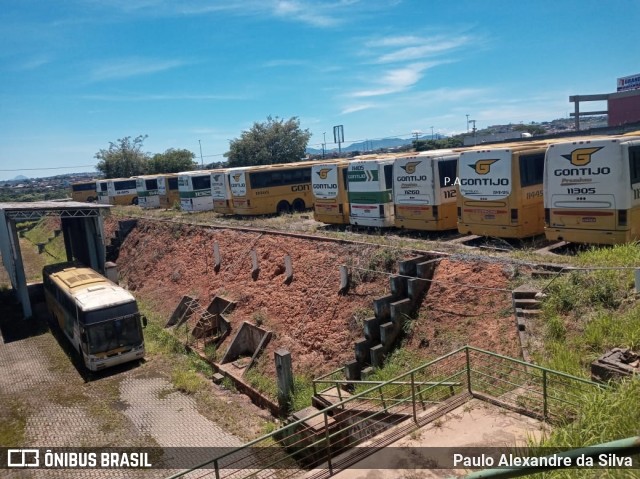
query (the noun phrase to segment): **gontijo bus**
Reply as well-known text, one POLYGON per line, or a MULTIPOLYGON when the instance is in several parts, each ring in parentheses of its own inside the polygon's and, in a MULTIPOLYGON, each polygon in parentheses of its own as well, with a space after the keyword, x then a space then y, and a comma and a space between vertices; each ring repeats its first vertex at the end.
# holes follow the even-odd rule
POLYGON ((124 205, 138 204, 138 198, 135 178, 118 178, 116 179, 98 180, 96 183, 96 187, 98 194, 98 202, 103 204, 124 205))
POLYGON ((624 243, 640 239, 640 136, 623 136, 579 141, 569 141, 550 145, 545 160, 544 182, 545 234, 548 239, 585 243, 610 244, 624 243))
POLYGON ((47 307, 50 313, 74 348, 80 353, 87 368, 92 371, 96 371, 129 361, 142 359, 144 355, 144 344, 142 326, 146 324, 146 318, 140 315, 135 298, 128 292, 91 269, 72 263, 64 263, 45 266, 43 270, 43 283, 47 307))
POLYGON ((393 176, 393 168, 394 158, 384 157, 382 158, 350 161, 348 168, 348 194, 350 206, 350 223, 354 225, 374 227, 390 227, 394 225, 394 212, 392 198, 393 176))
POLYGON ((292 211, 301 211, 313 207, 313 196, 311 190, 311 169, 313 162, 299 162, 293 163, 257 166, 229 173, 230 188, 232 196, 233 212, 239 215, 249 215, 280 214, 292 211))
POLYGON ((178 184, 180 199, 180 206, 183 211, 204 211, 213 209, 213 200, 211 186, 211 174, 212 170, 201 170, 199 171, 191 171, 178 173, 178 184))
POLYGON ((217 170, 211 173, 211 184, 213 200, 213 208, 214 212, 222 214, 233 214, 232 196, 230 186, 230 173, 247 169, 249 167, 235 167, 237 168, 232 168, 217 170))
POLYGON ((87 181, 72 183, 71 186, 72 193, 71 196, 73 201, 84 202, 92 202, 98 200, 96 186, 96 180, 87 181))
POLYGON ((456 188, 455 184, 457 164, 459 154, 449 150, 435 150, 422 152, 415 156, 398 158, 394 163, 393 170, 393 199, 395 211, 395 226, 415 230, 439 231, 443 230, 456 229, 457 225, 456 200, 456 188))
POLYGON ((544 233, 543 185, 544 157, 547 143, 542 142, 514 144, 495 148, 464 151, 460 154, 458 165, 459 194, 457 199, 458 217, 458 229, 460 233, 507 238, 524 238, 544 233))
POLYGON ((348 160, 335 160, 312 165, 312 189, 314 197, 314 220, 329 224, 349 224, 349 214, 350 210, 349 206, 347 178, 348 160))
POLYGON ((177 181, 177 175, 171 174, 161 174, 157 175, 149 175, 141 176, 136 178, 136 183, 138 195, 138 204, 143 208, 158 208, 162 207, 167 208, 172 207, 175 202, 179 201, 179 197, 177 181))

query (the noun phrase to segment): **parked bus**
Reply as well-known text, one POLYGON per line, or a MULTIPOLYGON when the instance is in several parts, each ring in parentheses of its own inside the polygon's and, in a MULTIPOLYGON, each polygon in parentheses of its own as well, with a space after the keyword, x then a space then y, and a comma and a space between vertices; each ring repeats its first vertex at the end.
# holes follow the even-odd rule
POLYGON ((457 225, 456 200, 456 188, 455 184, 457 165, 459 154, 449 150, 435 150, 422 152, 415 156, 399 158, 394 163, 393 175, 394 179, 393 190, 393 199, 395 210, 395 226, 415 230, 438 231, 456 229, 457 225))
POLYGON ((561 142, 550 146, 545 159, 544 182, 545 231, 547 239, 582 243, 611 244, 624 243, 640 239, 640 136, 624 135, 617 137, 586 139, 561 142))
POLYGON ((105 180, 97 180, 96 182, 97 202, 100 204, 109 204, 108 191, 107 186, 108 180, 104 179, 105 180))
POLYGON ((136 183, 138 195, 138 204, 143 208, 169 208, 179 201, 178 180, 177 175, 167 174, 160 174, 158 175, 151 175, 141 176, 136 178, 136 183))
POLYGON ((211 174, 212 170, 203 170, 199 171, 179 172, 178 184, 180 199, 180 206, 183 211, 205 211, 213 209, 213 200, 211 186, 211 174))
POLYGON ((85 366, 92 371, 98 371, 119 364, 134 360, 141 360, 144 356, 144 343, 142 325, 146 326, 146 319, 140 315, 135 298, 128 292, 91 269, 71 263, 63 263, 45 266, 43 270, 43 282, 47 307, 49 312, 67 338, 82 357, 85 366))
POLYGON ((138 205, 138 197, 135 178, 119 178, 117 179, 98 180, 96 183, 96 188, 98 192, 98 202, 103 204, 120 205, 138 205))
POLYGON ((229 174, 230 188, 232 196, 233 213, 240 215, 261 215, 278 213, 279 214, 302 211, 313 207, 313 195, 311 191, 311 169, 313 162, 299 162, 294 163, 258 166, 234 172, 229 174))
POLYGON ((214 212, 226 215, 233 214, 232 196, 230 186, 230 174, 236 171, 239 171, 247 169, 247 167, 240 167, 236 168, 217 170, 211 173, 211 183, 213 202, 213 208, 214 212))
POLYGON ((90 181, 77 182, 71 184, 71 197, 73 201, 84 202, 94 202, 98 200, 98 197, 96 187, 96 183, 95 179, 90 181))
POLYGON ((393 168, 394 158, 383 157, 379 158, 350 161, 348 168, 348 195, 350 207, 350 224, 358 226, 381 227, 390 227, 394 225, 394 211, 392 199, 393 175, 393 168))
POLYGON ((349 164, 347 160, 337 160, 312 165, 312 189, 314 197, 314 220, 329 224, 349 224, 349 216, 350 210, 349 206, 347 173, 349 164))
POLYGON ((542 142, 518 143, 485 149, 481 148, 462 152, 459 157, 458 168, 459 194, 457 198, 458 218, 458 229, 460 233, 507 238, 525 238, 544 233, 543 177, 544 159, 547 143, 542 142))

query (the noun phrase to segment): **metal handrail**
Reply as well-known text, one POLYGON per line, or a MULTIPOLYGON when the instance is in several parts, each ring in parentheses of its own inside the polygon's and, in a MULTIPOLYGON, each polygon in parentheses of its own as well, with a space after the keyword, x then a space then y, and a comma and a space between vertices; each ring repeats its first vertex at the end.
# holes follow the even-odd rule
MULTIPOLYGON (((467 390, 473 395, 472 378, 477 374, 492 377, 472 367, 475 352, 491 358, 503 360, 511 364, 518 364, 529 370, 534 370, 543 373, 535 379, 542 380, 542 391, 527 388, 528 392, 542 395, 544 412, 543 416, 547 418, 548 398, 570 404, 570 402, 549 394, 549 377, 555 376, 603 390, 607 386, 568 374, 553 370, 471 346, 464 346, 445 355, 421 365, 386 381, 329 380, 325 378, 339 371, 334 371, 318 378, 313 381, 314 393, 316 392, 316 384, 334 384, 340 390, 340 385, 358 383, 373 386, 361 392, 339 401, 316 413, 293 422, 277 430, 253 440, 241 446, 184 471, 176 474, 167 479, 176 479, 190 472, 214 464, 216 479, 220 478, 220 461, 234 454, 266 441, 281 442, 276 438, 285 431, 296 431, 296 427, 310 420, 322 416, 326 426, 329 413, 344 411, 345 405, 359 400, 383 402, 383 407, 370 415, 348 426, 352 427, 386 412, 389 407, 396 407, 402 404, 412 404, 414 420, 418 423, 416 409, 416 401, 424 402, 419 395, 441 386, 463 386, 462 382, 451 381, 466 372, 467 390), (439 381, 415 381, 415 375, 464 351, 465 363, 458 366, 458 371, 439 381), (393 406, 384 406, 384 397, 371 397, 372 393, 381 392, 387 386, 412 386, 408 391, 400 390, 400 396, 387 397, 387 401, 392 402, 393 406), (416 389, 416 385, 428 387, 416 389)), ((300 451, 308 450, 326 442, 328 461, 331 468, 331 453, 329 449, 331 439, 339 435, 343 430, 331 433, 327 428, 323 438, 306 445, 300 451)), ((522 388, 522 385, 503 380, 513 386, 522 388)), ((270 465, 276 464, 284 459, 278 459, 270 465)), ((261 465, 259 469, 263 470, 268 467, 261 465)))

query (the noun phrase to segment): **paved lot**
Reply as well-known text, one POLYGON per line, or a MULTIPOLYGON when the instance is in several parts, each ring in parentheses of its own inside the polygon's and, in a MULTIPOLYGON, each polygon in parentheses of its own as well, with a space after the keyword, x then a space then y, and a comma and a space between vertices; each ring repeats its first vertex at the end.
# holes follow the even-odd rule
MULTIPOLYGON (((29 447, 176 447, 195 446, 199 447, 236 446, 245 442, 200 413, 194 398, 175 390, 170 382, 166 364, 161 359, 151 358, 145 363, 118 369, 115 374, 106 375, 87 382, 65 351, 66 343, 47 331, 34 336, 10 342, 0 341, 0 443, 29 447)), ((0 471, 0 476, 12 478, 89 477, 119 478, 136 477, 146 478, 167 477, 172 471, 166 470, 120 470, 110 469, 78 470, 41 470, 0 471)))

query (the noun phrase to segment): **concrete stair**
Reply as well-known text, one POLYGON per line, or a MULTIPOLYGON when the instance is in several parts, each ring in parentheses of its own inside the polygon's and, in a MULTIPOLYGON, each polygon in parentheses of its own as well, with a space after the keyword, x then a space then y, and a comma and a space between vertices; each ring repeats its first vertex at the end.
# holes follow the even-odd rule
POLYGON ((521 345, 523 359, 529 363, 530 359, 528 348, 528 334, 531 324, 541 313, 541 297, 543 296, 540 290, 534 287, 527 285, 522 285, 512 291, 512 300, 515 317, 515 321, 521 345))
POLYGON ((345 367, 347 379, 359 380, 372 373, 374 368, 381 367, 384 361, 385 355, 393 349, 402 333, 404 325, 411 317, 422 301, 428 290, 436 268, 441 258, 436 256, 421 256, 398 262, 398 268, 399 274, 390 276, 390 286, 391 294, 377 298, 373 302, 374 316, 364 320, 363 328, 364 338, 355 342, 355 362, 348 363, 345 367))

